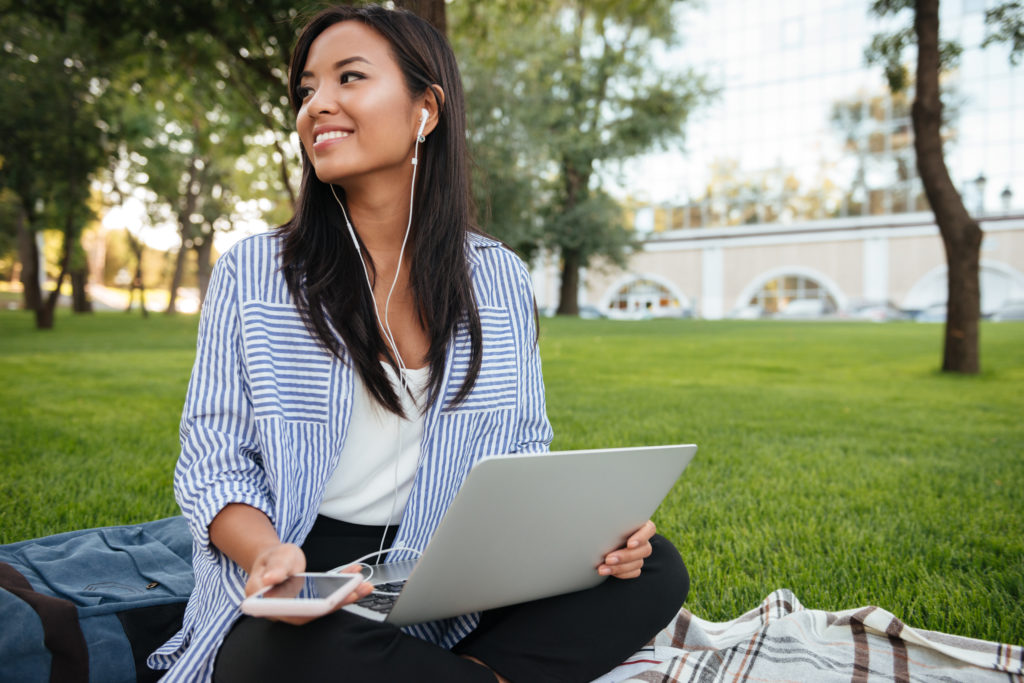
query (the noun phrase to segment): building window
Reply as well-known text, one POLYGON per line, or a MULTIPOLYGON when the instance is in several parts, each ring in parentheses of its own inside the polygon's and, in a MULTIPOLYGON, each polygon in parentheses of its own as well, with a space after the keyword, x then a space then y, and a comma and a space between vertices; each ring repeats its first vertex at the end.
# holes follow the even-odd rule
POLYGON ((833 313, 838 309, 835 299, 822 285, 812 278, 800 275, 786 275, 778 277, 767 282, 753 295, 748 303, 750 306, 759 308, 763 313, 772 314, 783 311, 792 301, 801 300, 819 301, 820 307, 820 312, 824 314, 833 313))
POLYGON ((663 284, 650 279, 640 277, 622 286, 609 298, 606 312, 609 317, 616 318, 651 317, 677 316, 683 314, 683 307, 678 296, 663 284))

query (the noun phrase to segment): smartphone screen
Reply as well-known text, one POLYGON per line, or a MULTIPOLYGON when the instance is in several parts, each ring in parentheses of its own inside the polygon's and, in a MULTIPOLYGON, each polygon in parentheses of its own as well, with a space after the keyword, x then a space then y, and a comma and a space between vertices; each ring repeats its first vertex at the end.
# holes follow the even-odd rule
POLYGON ((293 576, 282 583, 276 585, 254 597, 258 599, 274 598, 279 599, 326 599, 339 589, 345 587, 352 581, 354 576, 360 579, 359 575, 347 574, 321 574, 316 576, 302 575, 293 576))
POLYGON ((240 606, 241 610, 247 614, 260 617, 316 617, 328 613, 337 607, 349 593, 357 589, 362 582, 362 575, 349 573, 335 574, 321 574, 312 573, 296 575, 277 585, 268 588, 243 600, 240 606))

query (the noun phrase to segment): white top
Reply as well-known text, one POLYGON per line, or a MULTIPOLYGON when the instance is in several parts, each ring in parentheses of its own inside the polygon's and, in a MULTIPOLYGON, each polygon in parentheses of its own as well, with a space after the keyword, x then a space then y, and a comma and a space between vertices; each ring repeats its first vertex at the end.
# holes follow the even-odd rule
POLYGON ((403 371, 410 392, 403 389, 393 368, 388 363, 381 363, 400 398, 403 410, 410 419, 403 419, 379 405, 362 382, 356 381, 347 437, 337 467, 326 484, 324 496, 318 513, 331 518, 355 524, 380 526, 400 522, 409 497, 418 464, 424 423, 423 411, 425 390, 429 379, 429 366, 403 371))

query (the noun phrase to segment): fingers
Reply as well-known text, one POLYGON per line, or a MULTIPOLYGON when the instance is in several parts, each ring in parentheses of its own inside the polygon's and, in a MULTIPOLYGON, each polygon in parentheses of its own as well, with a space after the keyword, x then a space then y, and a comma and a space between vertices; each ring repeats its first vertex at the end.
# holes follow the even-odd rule
POLYGON ((246 595, 251 595, 267 586, 279 584, 294 574, 304 571, 306 564, 305 557, 301 549, 297 545, 280 543, 265 550, 256 559, 246 585, 246 595))
POLYGON ((633 533, 627 541, 627 548, 635 548, 643 545, 649 542, 656 532, 656 527, 652 520, 647 520, 637 531, 633 533))
POLYGON ((598 573, 604 576, 614 576, 618 578, 633 578, 639 575, 644 563, 644 559, 652 553, 652 547, 648 544, 628 553, 622 550, 613 552, 605 558, 605 562, 598 567, 598 573))
MULTIPOLYGON (((374 589, 373 585, 367 582, 362 582, 357 588, 346 596, 332 611, 336 611, 341 609, 345 606, 366 597, 372 593, 374 589)), ((294 617, 278 616, 276 617, 268 617, 268 619, 299 626, 310 622, 320 617, 294 617)))
POLYGON ((617 578, 635 578, 641 574, 644 559, 650 555, 653 549, 650 542, 656 531, 656 526, 650 519, 627 539, 625 547, 611 552, 604 559, 604 563, 598 566, 598 573, 604 576, 613 576, 617 578))
POLYGON ((618 578, 633 578, 639 575, 642 569, 644 563, 643 559, 622 563, 608 564, 606 563, 599 566, 598 573, 605 576, 612 576, 618 578))
MULTIPOLYGON (((340 570, 340 573, 350 573, 357 574, 362 573, 363 565, 361 564, 353 564, 347 566, 340 570)), ((332 570, 333 573, 335 570, 332 570)))

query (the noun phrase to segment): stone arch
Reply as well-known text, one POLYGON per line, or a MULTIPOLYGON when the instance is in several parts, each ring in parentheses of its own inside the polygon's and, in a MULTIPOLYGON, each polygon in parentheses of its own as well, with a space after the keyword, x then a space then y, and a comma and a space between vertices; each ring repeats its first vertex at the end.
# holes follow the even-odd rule
MULTIPOLYGON (((1024 299, 1024 274, 1004 262, 988 259, 981 259, 979 266, 979 274, 981 293, 981 313, 990 314, 999 309, 1002 304, 1012 299, 1024 299)), ((900 304, 905 310, 922 310, 932 305, 945 303, 947 299, 947 265, 943 264, 931 269, 912 286, 900 304)))
POLYGON ((670 280, 660 275, 649 273, 630 273, 620 278, 606 290, 600 301, 601 310, 610 318, 628 319, 640 317, 677 317, 692 310, 692 304, 689 298, 670 280))
POLYGON ((733 311, 743 311, 751 306, 751 302, 759 292, 772 282, 789 278, 794 278, 804 281, 812 281, 819 288, 815 295, 820 297, 823 292, 826 300, 831 302, 826 307, 832 307, 836 310, 843 310, 848 305, 848 298, 839 286, 829 277, 823 273, 814 269, 803 266, 790 265, 772 269, 762 273, 751 281, 734 301, 733 311))

